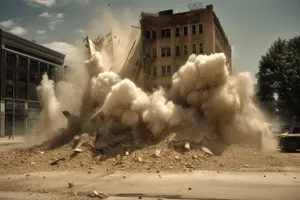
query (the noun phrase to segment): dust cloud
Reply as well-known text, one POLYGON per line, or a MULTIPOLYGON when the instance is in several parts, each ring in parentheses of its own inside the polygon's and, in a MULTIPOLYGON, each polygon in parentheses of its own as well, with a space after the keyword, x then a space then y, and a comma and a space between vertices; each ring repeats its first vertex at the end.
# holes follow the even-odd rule
POLYGON ((172 88, 168 91, 160 88, 151 93, 144 91, 128 78, 122 79, 117 73, 109 71, 109 67, 103 65, 101 53, 96 52, 89 61, 84 62, 85 67, 73 69, 81 72, 79 76, 77 71, 67 75, 69 80, 60 82, 56 85, 44 74, 42 83, 37 90, 41 98, 43 106, 40 119, 39 128, 40 132, 50 136, 62 134, 61 129, 70 130, 71 119, 67 120, 61 111, 68 110, 77 120, 77 125, 81 122, 81 127, 76 130, 72 129, 71 135, 80 134, 83 130, 95 135, 100 135, 111 131, 111 126, 121 134, 133 134, 136 138, 140 135, 147 135, 156 139, 163 138, 169 130, 175 132, 180 136, 192 142, 203 143, 216 138, 226 144, 243 143, 266 149, 269 145, 268 139, 270 135, 267 121, 261 111, 253 102, 254 92, 252 79, 249 73, 241 73, 233 76, 229 75, 225 55, 221 53, 208 55, 191 55, 186 62, 172 77, 172 88), (68 97, 70 92, 76 93, 71 101, 68 97))

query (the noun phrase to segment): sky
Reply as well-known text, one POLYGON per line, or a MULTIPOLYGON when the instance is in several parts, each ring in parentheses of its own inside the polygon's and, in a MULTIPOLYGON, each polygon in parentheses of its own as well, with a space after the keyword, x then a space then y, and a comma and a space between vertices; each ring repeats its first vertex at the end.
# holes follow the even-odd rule
MULTIPOLYGON (((113 19, 119 22, 120 26, 138 25, 141 11, 155 13, 161 10, 172 9, 176 12, 181 12, 188 11, 187 5, 199 2, 194 0, 0 0, 0 28, 13 33, 30 40, 34 40, 38 43, 66 54, 66 64, 76 61, 83 45, 81 41, 82 36, 90 35, 94 37, 98 35, 105 34, 109 29, 109 25, 113 19), (105 13, 111 13, 110 18, 105 13)), ((300 35, 300 0, 294 0, 205 0, 200 1, 204 6, 212 4, 213 8, 220 20, 222 26, 228 36, 232 49, 233 66, 234 72, 250 71, 254 78, 261 56, 266 53, 271 44, 278 38, 288 39, 300 35)))

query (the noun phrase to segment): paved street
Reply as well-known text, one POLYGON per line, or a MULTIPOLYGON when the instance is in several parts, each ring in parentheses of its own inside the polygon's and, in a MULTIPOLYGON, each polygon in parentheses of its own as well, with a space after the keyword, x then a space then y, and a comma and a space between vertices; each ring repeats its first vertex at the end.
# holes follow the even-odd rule
POLYGON ((300 195, 300 172, 225 172, 203 171, 182 174, 158 173, 143 173, 137 174, 121 173, 121 172, 106 176, 102 174, 92 173, 93 174, 73 172, 38 172, 30 174, 30 176, 22 175, 4 175, 0 177, 0 199, 50 199, 64 194, 73 190, 67 187, 69 182, 73 182, 75 185, 74 189, 79 193, 84 194, 94 190, 108 193, 112 196, 108 199, 136 199, 141 196, 144 199, 257 199, 273 199, 298 200, 300 195), (27 192, 30 188, 30 193, 27 192))

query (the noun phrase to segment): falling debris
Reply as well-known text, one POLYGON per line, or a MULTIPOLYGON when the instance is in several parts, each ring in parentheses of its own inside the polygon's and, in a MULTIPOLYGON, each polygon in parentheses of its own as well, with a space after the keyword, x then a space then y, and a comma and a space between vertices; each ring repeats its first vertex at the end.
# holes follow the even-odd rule
POLYGON ((73 182, 69 182, 68 185, 69 188, 73 188, 74 187, 74 183, 73 182))
POLYGON ((155 150, 155 154, 154 152, 155 157, 159 157, 161 152, 160 150, 155 150))
POLYGON ((184 148, 189 151, 190 149, 191 151, 190 147, 190 143, 189 142, 185 142, 184 148))

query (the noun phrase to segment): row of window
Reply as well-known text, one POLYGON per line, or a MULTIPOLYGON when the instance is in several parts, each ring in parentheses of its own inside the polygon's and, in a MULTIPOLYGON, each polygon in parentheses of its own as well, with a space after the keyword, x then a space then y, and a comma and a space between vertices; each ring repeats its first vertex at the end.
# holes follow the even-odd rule
MULTIPOLYGON (((168 66, 161 66, 161 76, 171 76, 172 74, 172 70, 170 65, 166 65, 168 66)), ((158 76, 158 71, 157 67, 152 67, 152 76, 158 76)))
MULTIPOLYGON (((24 87, 19 87, 17 90, 17 91, 15 95, 16 98, 19 99, 26 99, 27 94, 26 93, 26 88, 24 87)), ((13 98, 14 95, 13 90, 13 86, 6 86, 6 98, 13 98)))
POLYGON ((171 84, 158 84, 160 85, 156 84, 152 84, 152 89, 158 89, 159 86, 163 87, 165 90, 169 90, 171 88, 171 84))
MULTIPOLYGON (((204 52, 204 48, 203 43, 199 43, 198 45, 196 44, 192 44, 192 52, 190 53, 197 54, 203 54, 204 52)), ((183 46, 183 51, 181 54, 180 46, 176 46, 175 50, 175 54, 176 56, 185 55, 189 55, 188 46, 187 44, 183 46)), ((161 57, 170 57, 171 55, 171 47, 161 47, 161 57)), ((156 48, 153 48, 152 51, 152 58, 156 58, 157 56, 156 48)), ((145 54, 150 57, 150 53, 149 51, 145 54)))
MULTIPOLYGON (((27 82, 27 74, 22 72, 19 72, 18 75, 18 82, 27 82)), ((38 80, 41 78, 36 75, 32 74, 30 74, 30 79, 29 81, 30 83, 39 84, 38 80)), ((13 81, 14 79, 14 75, 12 70, 6 70, 6 80, 13 81)))
MULTIPOLYGON (((6 62, 7 66, 15 67, 16 65, 16 55, 12 53, 7 52, 6 58, 6 62)), ((40 72, 43 73, 48 72, 49 70, 49 74, 53 74, 54 66, 49 66, 49 68, 48 69, 48 64, 40 62, 40 72)), ((27 69, 28 65, 28 58, 21 56, 19 56, 19 67, 23 69, 27 69)), ((33 71, 38 71, 39 64, 37 60, 30 59, 30 70, 33 71)))
MULTIPOLYGON (((186 36, 188 36, 189 28, 188 30, 188 25, 184 25, 183 27, 179 26, 176 26, 175 29, 175 37, 180 37, 181 35, 186 36)), ((204 30, 204 26, 201 22, 201 24, 192 24, 192 34, 194 35, 198 33, 199 34, 203 34, 204 30)), ((171 36, 171 28, 162 28, 160 31, 160 37, 163 38, 170 38, 171 36)), ((147 39, 151 39, 156 40, 157 38, 157 34, 156 30, 146 30, 145 32, 145 36, 147 39)))

